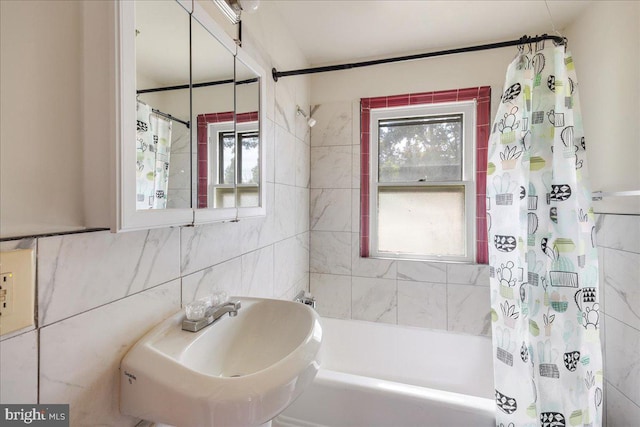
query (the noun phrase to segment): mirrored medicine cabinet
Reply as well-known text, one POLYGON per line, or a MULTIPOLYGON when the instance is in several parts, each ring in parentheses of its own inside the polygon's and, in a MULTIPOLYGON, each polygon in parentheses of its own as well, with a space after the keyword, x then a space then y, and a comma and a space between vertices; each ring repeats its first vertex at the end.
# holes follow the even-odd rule
POLYGON ((196 1, 118 1, 119 65, 119 141, 117 153, 117 190, 118 214, 114 230, 123 231, 175 225, 198 224, 265 215, 266 152, 261 130, 265 113, 265 71, 238 46, 196 1))

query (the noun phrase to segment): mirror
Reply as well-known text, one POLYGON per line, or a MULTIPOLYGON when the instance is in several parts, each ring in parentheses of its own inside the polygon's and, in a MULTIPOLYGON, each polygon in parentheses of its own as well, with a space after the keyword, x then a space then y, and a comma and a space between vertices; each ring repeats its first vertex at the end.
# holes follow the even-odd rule
POLYGON ((261 116, 265 114, 263 80, 266 74, 221 28, 199 3, 185 0, 139 0, 134 2, 118 1, 120 37, 118 47, 119 69, 117 113, 119 146, 116 155, 118 168, 116 231, 145 229, 156 227, 204 223, 265 214, 265 167, 264 144, 261 140, 261 116))
POLYGON ((136 209, 191 208, 191 194, 190 99, 189 86, 190 76, 189 53, 190 43, 189 14, 179 3, 172 1, 135 1, 136 95, 136 209))
POLYGON ((237 204, 239 208, 251 208, 261 206, 261 196, 260 187, 262 183, 261 178, 263 168, 261 150, 260 125, 260 83, 259 75, 240 60, 236 58, 235 76, 236 124, 237 180, 236 186, 237 192, 237 204))
POLYGON ((235 154, 233 142, 235 129, 234 122, 234 55, 223 45, 197 20, 193 17, 192 32, 192 121, 195 125, 193 137, 194 153, 198 153, 194 169, 195 189, 196 208, 214 208, 222 210, 217 216, 235 217, 235 154))

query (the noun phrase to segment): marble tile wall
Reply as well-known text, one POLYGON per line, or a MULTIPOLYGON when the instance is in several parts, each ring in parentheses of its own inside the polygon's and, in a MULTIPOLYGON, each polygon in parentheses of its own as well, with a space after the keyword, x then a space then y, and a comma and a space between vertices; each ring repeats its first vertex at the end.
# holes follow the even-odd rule
POLYGON ((601 287, 604 291, 601 300, 604 326, 603 337, 605 376, 606 421, 608 426, 635 426, 640 418, 640 215, 605 215, 598 216, 596 225, 600 267, 601 287))
POLYGON ((231 295, 291 299, 301 290, 307 290, 309 282, 309 227, 310 133, 303 119, 295 116, 295 105, 308 105, 308 83, 306 78, 284 79, 277 86, 269 79, 267 92, 272 94, 263 136, 267 149, 267 213, 266 217, 192 227, 179 227, 115 234, 105 231, 17 240, 0 243, 0 249, 35 248, 37 255, 37 326, 0 338, 0 403, 69 403, 71 426, 99 425, 134 426, 140 421, 119 413, 119 363, 130 347, 154 325, 179 310, 184 304, 214 291, 224 290, 231 295))
POLYGON ((312 108, 313 117, 319 122, 311 131, 310 250, 310 287, 318 302, 318 310, 322 315, 425 327, 481 335, 490 335, 489 296, 489 279, 487 266, 410 261, 368 259, 359 257, 359 190, 360 186, 359 103, 346 101, 317 105, 312 108), (486 300, 485 306, 477 303, 486 300))

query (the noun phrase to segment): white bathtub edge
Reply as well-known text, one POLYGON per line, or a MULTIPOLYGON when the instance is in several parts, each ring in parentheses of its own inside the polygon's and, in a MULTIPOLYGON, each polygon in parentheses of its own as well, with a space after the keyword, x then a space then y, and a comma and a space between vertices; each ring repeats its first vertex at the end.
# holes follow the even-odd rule
POLYGON ((347 384, 356 389, 366 390, 374 392, 387 393, 391 392, 397 395, 410 399, 426 399, 454 409, 466 412, 472 411, 495 417, 495 401, 491 399, 467 395, 406 384, 345 373, 326 369, 320 369, 313 381, 323 385, 347 384))

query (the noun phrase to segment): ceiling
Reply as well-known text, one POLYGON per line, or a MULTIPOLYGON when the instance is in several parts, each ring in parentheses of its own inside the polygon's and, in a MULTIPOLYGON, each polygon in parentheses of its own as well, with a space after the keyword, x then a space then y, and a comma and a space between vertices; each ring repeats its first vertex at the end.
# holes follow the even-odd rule
MULTIPOLYGON (((262 0, 277 9, 289 31, 295 36, 297 44, 311 65, 320 65, 354 61, 359 59, 392 56, 515 39, 524 36, 554 32, 544 0, 493 0, 449 1, 421 0, 262 0)), ((573 1, 547 0, 556 29, 561 30, 573 21, 592 1, 573 1)))

